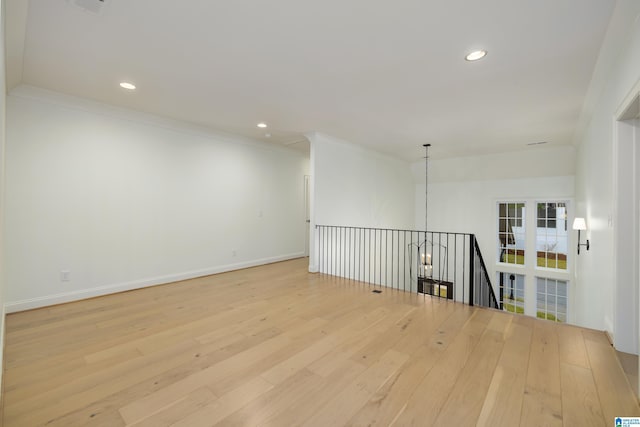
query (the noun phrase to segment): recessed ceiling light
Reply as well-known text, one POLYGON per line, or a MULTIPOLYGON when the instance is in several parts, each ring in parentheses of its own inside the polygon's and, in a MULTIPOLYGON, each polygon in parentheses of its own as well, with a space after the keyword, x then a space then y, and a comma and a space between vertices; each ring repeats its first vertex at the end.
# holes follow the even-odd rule
POLYGON ((262 122, 260 123, 259 124, 258 122, 257 127, 262 128, 266 128, 267 126, 268 125, 262 122))
POLYGON ((137 87, 133 84, 129 82, 121 82, 120 84, 120 88, 121 87, 128 90, 135 90, 136 88, 137 87))
POLYGON ((481 59, 487 55, 487 51, 483 50, 479 50, 471 52, 467 55, 466 55, 465 59, 468 61, 475 61, 481 59))

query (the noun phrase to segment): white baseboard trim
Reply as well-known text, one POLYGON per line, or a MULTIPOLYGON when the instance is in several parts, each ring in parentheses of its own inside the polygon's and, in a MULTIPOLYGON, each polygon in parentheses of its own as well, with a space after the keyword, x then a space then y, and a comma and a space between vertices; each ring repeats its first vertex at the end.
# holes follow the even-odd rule
POLYGON ((50 295, 6 303, 3 307, 6 313, 13 313, 38 308, 75 301, 127 291, 165 284, 178 281, 185 280, 252 267, 283 261, 304 257, 304 252, 290 254, 231 264, 192 271, 137 280, 123 283, 113 284, 57 294, 50 295))
POLYGON ((614 346, 614 341, 613 336, 609 331, 605 330, 604 333, 608 340, 611 346, 614 346))
POLYGON ((612 345, 615 341, 614 340, 614 336, 613 319, 609 316, 605 316, 604 321, 604 330, 607 335, 609 340, 610 340, 612 345))

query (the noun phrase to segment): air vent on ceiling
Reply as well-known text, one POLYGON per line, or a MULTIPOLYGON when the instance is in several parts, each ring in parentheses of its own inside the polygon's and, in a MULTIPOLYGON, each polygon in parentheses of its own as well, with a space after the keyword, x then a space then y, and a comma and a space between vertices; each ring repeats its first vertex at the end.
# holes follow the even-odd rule
POLYGON ((98 15, 101 14, 107 0, 67 0, 68 3, 75 7, 87 12, 98 15))

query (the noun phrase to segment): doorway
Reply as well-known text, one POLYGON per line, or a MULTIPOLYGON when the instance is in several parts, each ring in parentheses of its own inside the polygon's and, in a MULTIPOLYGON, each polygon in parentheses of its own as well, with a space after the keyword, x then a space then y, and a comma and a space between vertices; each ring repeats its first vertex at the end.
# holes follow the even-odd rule
POLYGON ((305 231, 305 257, 309 257, 310 249, 309 251, 310 243, 310 181, 310 175, 305 175, 304 178, 304 215, 305 225, 304 223, 305 231))

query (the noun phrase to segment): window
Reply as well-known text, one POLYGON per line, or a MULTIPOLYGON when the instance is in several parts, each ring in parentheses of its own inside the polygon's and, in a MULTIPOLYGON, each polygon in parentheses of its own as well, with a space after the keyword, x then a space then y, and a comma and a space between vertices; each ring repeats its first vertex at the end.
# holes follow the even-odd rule
POLYGON ((494 287, 502 309, 507 312, 522 314, 564 323, 570 321, 568 293, 571 283, 571 261, 568 256, 576 251, 569 251, 569 234, 572 230, 568 221, 572 216, 569 210, 572 205, 570 200, 536 199, 531 198, 512 201, 498 201, 495 206, 496 211, 496 231, 495 280, 494 287))
POLYGON ((514 313, 524 314, 525 310, 525 296, 524 292, 525 276, 521 274, 514 274, 503 272, 497 272, 497 281, 500 287, 500 302, 504 310, 514 313))
POLYGON ((567 270, 567 248, 568 244, 567 221, 567 204, 564 202, 538 202, 537 207, 536 247, 537 255, 537 266, 540 267, 567 270))
POLYGON ((563 323, 567 321, 567 309, 568 287, 568 282, 566 281, 538 277, 536 278, 537 296, 536 303, 537 317, 563 323))
POLYGON ((537 206, 537 228, 556 228, 556 216, 557 212, 555 203, 538 203, 537 206))
POLYGON ((524 265, 525 253, 525 203, 498 203, 498 262, 511 264, 524 265))

